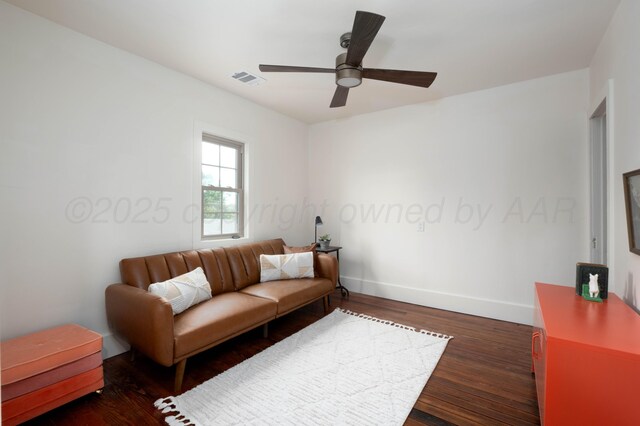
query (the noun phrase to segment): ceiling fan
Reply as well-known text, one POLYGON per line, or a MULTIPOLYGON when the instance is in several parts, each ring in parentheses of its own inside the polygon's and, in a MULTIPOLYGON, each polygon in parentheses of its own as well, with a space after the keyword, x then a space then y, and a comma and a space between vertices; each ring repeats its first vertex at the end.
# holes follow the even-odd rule
POLYGON ((436 78, 437 73, 432 72, 410 71, 383 69, 363 68, 362 61, 371 44, 376 36, 386 17, 371 12, 357 11, 355 17, 352 32, 343 34, 340 38, 340 45, 348 50, 336 56, 336 68, 324 68, 297 66, 269 65, 260 64, 259 69, 263 72, 299 72, 322 73, 335 73, 337 87, 330 105, 331 108, 345 106, 349 90, 360 85, 363 78, 379 80, 428 88, 436 78))

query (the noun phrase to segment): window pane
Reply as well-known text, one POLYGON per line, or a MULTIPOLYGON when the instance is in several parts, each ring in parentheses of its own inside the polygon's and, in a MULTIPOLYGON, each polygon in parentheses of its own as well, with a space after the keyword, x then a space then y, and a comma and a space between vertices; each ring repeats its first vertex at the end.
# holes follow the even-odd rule
POLYGON ((222 228, 222 232, 225 234, 238 233, 238 215, 235 213, 224 213, 223 216, 222 228))
POLYGON ((225 140, 214 135, 203 133, 200 141, 201 157, 201 164, 195 166, 200 166, 202 216, 201 221, 202 236, 208 239, 227 238, 234 235, 243 236, 242 222, 244 205, 242 197, 243 191, 243 180, 240 174, 244 167, 242 154, 243 150, 243 144, 225 140))
POLYGON ((237 164, 236 159, 237 151, 236 149, 224 146, 220 146, 220 164, 222 167, 237 168, 237 164))
POLYGON ((208 214, 219 213, 221 212, 222 200, 222 191, 207 190, 203 190, 203 213, 206 218, 208 214))
POLYGON ((203 235, 219 235, 223 232, 221 231, 222 225, 221 213, 211 214, 207 216, 206 213, 203 222, 203 235))
POLYGON ((219 165, 220 163, 219 154, 220 146, 216 144, 208 142, 202 142, 202 164, 219 165))
POLYGON ((202 165, 202 186, 219 186, 219 167, 210 166, 202 165))
POLYGON ((227 188, 236 188, 236 170, 232 169, 220 168, 220 187, 227 188))
POLYGON ((223 195, 223 211, 226 212, 238 212, 238 205, 237 200, 238 194, 234 192, 224 192, 223 195))

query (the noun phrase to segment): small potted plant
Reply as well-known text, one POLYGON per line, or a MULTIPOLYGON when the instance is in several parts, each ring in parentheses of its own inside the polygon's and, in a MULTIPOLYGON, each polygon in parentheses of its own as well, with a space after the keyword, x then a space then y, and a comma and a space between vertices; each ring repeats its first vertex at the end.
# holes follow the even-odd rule
POLYGON ((320 246, 323 249, 325 249, 329 247, 331 241, 331 237, 330 234, 323 234, 325 235, 321 235, 318 239, 320 246))

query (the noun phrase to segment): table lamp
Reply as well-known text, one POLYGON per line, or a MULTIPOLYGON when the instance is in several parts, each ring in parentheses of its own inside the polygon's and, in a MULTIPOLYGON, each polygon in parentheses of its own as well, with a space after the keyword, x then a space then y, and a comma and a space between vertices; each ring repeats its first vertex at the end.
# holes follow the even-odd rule
POLYGON ((318 226, 324 225, 320 216, 316 216, 315 221, 315 234, 314 243, 317 243, 317 230, 318 226))

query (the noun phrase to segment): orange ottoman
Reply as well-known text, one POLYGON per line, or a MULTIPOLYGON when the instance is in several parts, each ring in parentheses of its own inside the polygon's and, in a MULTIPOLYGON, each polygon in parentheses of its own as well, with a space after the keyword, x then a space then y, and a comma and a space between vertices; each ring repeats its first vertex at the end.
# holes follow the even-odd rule
POLYGON ((23 422, 79 397, 100 389, 104 386, 101 355, 102 345, 102 336, 92 331, 74 324, 69 324, 1 342, 1 363, 2 425, 11 425, 23 422))

